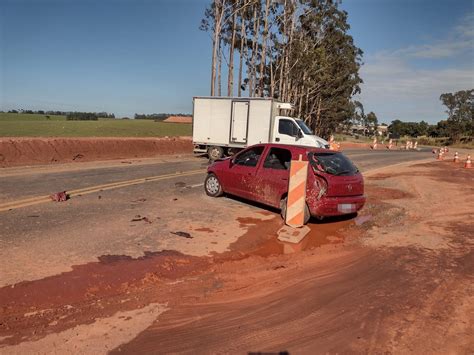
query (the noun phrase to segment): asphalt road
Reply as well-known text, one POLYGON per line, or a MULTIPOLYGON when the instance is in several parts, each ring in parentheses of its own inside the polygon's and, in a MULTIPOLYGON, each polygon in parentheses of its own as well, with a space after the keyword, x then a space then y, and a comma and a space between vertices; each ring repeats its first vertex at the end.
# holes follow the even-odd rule
MULTIPOLYGON (((202 188, 207 162, 204 158, 185 157, 179 159, 136 161, 124 163, 103 163, 76 165, 69 168, 60 167, 42 168, 35 167, 0 171, 0 270, 0 287, 26 280, 38 279, 69 270, 72 266, 94 261, 103 255, 126 255, 137 257, 144 253, 170 249, 193 255, 208 255, 213 252, 223 252, 247 230, 239 224, 238 219, 251 218, 266 208, 231 199, 213 199, 206 196, 202 188), (49 194, 63 190, 76 192, 70 200, 62 203, 54 203, 47 198, 49 194), (176 237, 175 231, 193 232, 194 239, 176 237), (199 232, 207 228, 212 229, 215 233, 199 232)), ((362 172, 400 163, 426 159, 432 156, 431 152, 349 150, 344 153, 353 160, 362 172)), ((278 213, 270 210, 265 210, 274 217, 278 213)))

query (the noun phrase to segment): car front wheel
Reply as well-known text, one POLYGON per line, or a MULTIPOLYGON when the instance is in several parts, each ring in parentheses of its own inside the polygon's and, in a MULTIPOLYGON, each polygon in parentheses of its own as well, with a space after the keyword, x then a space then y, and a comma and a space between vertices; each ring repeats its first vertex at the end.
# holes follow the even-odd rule
POLYGON ((208 196, 215 197, 221 196, 223 194, 223 190, 219 180, 216 175, 215 175, 211 173, 206 177, 204 185, 206 193, 208 196))

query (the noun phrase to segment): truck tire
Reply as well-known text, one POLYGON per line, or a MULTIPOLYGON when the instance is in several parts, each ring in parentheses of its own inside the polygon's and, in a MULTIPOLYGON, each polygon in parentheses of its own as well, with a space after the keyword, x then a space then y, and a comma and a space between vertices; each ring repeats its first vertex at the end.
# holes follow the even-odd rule
POLYGON ((224 154, 224 151, 222 147, 216 146, 212 146, 208 148, 208 153, 209 159, 214 161, 215 160, 222 158, 224 154))
MULTIPOLYGON (((281 198, 280 204, 281 216, 285 222, 286 219, 287 203, 287 197, 286 197, 282 199, 281 198)), ((305 204, 304 219, 304 224, 307 224, 310 219, 311 215, 307 204, 305 204)))
POLYGON ((223 195, 223 190, 219 180, 215 174, 211 173, 207 175, 207 176, 204 183, 204 188, 207 195, 213 197, 218 197, 222 195, 223 195))

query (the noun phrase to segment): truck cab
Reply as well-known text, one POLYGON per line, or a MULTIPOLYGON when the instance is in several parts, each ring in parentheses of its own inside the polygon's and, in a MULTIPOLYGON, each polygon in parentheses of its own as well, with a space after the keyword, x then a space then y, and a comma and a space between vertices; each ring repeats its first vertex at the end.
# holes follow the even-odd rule
POLYGON ((273 126, 273 137, 272 142, 274 143, 313 147, 329 149, 329 143, 325 140, 313 134, 310 128, 305 124, 303 120, 285 116, 276 116, 274 125, 273 126))

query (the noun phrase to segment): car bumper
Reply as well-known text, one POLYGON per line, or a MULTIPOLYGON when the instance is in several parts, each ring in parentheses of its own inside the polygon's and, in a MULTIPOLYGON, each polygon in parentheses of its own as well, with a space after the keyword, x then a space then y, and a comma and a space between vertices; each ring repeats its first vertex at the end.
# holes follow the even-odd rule
POLYGON ((324 197, 317 201, 312 202, 308 203, 309 210, 312 216, 335 216, 349 214, 354 213, 362 209, 364 205, 366 200, 365 196, 361 195, 362 196, 336 197, 324 197))

